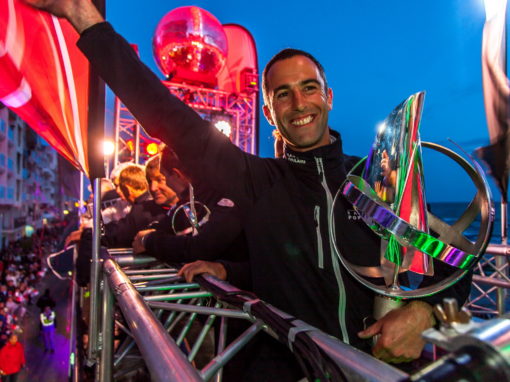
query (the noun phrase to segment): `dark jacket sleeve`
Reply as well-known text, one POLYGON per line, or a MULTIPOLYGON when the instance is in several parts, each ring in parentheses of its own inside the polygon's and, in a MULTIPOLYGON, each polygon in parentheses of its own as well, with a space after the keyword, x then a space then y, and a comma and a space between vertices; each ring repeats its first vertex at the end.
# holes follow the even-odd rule
POLYGON ((145 246, 148 254, 166 262, 191 262, 197 260, 215 260, 223 256, 225 252, 238 237, 242 232, 242 227, 238 209, 235 207, 228 207, 214 206, 211 211, 211 215, 208 222, 199 229, 198 235, 194 236, 183 235, 177 236, 167 231, 156 231, 150 234, 146 239, 145 246))
POLYGON ((163 210, 150 200, 140 204, 134 204, 128 215, 118 221, 112 222, 104 226, 104 230, 105 234, 102 242, 109 248, 124 248, 132 246, 132 242, 135 236, 139 231, 147 228, 149 224, 159 220, 163 216, 163 210))
POLYGON ((104 226, 104 231, 105 235, 102 241, 108 248, 122 248, 131 247, 133 239, 137 232, 135 218, 131 212, 127 216, 123 218, 118 221, 112 222, 104 226))
POLYGON ((77 44, 94 68, 151 136, 158 138, 170 146, 177 154, 182 164, 183 171, 190 176, 193 183, 200 179, 205 179, 208 184, 214 184, 219 191, 226 196, 237 198, 239 194, 244 195, 246 188, 247 166, 247 158, 252 156, 243 152, 225 136, 172 94, 156 75, 140 61, 133 49, 124 39, 114 31, 110 24, 105 22, 94 25, 83 32, 77 44))
POLYGON ((224 266, 227 273, 227 281, 231 284, 241 289, 251 291, 252 289, 250 264, 248 260, 244 261, 232 261, 221 259, 217 261, 224 266))

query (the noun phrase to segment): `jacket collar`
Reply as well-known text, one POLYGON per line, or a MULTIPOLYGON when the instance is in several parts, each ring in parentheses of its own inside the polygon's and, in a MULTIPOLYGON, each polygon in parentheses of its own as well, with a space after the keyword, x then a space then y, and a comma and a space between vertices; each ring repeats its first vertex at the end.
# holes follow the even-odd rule
POLYGON ((343 162, 343 154, 341 137, 339 133, 330 129, 330 136, 332 137, 332 141, 330 144, 323 146, 304 152, 295 151, 286 146, 284 150, 284 158, 288 161, 293 164, 305 166, 313 166, 315 169, 316 163, 315 158, 322 158, 325 164, 329 161, 335 161, 335 163, 343 162))

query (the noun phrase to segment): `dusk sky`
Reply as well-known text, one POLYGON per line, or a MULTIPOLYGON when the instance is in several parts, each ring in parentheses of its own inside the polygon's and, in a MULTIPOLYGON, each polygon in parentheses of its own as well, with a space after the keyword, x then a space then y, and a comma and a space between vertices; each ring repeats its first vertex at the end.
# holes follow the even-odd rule
MULTIPOLYGON (((196 1, 192 2, 151 0, 140 1, 130 0, 119 1, 107 0, 107 18, 128 41, 138 45, 142 60, 163 78, 154 61, 151 44, 153 33, 158 22, 169 11, 180 6, 195 5, 206 9, 218 18, 220 22, 241 24, 251 32, 257 44, 260 70, 275 53, 286 47, 293 47, 309 51, 325 66, 328 82, 334 93, 334 108, 330 115, 330 126, 342 134, 345 152, 362 156, 367 155, 375 135, 376 124, 386 117, 397 104, 421 89, 427 92, 421 127, 422 140, 445 144, 449 137, 471 153, 473 149, 489 143, 483 104, 480 57, 482 30, 485 19, 483 0, 399 0, 287 1, 196 1)), ((468 183, 457 180, 457 176, 443 171, 445 160, 432 154, 433 159, 426 160, 427 192, 429 201, 445 201, 468 200, 473 196, 472 190, 463 190, 468 183)), ((260 156, 272 156, 271 127, 260 114, 260 156)), ((494 197, 499 200, 499 194, 495 190, 494 197)))

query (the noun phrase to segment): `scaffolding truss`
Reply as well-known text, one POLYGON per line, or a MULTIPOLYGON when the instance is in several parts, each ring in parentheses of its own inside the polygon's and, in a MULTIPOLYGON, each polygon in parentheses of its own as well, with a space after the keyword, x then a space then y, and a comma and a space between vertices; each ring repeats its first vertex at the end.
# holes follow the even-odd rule
MULTIPOLYGON (((234 93, 192 85, 175 83, 167 81, 162 81, 171 93, 192 108, 205 119, 213 123, 216 117, 228 118, 232 128, 229 136, 232 142, 244 151, 253 154, 257 154, 258 93, 253 90, 243 93, 234 93)), ((119 153, 128 148, 128 142, 132 140, 135 151, 145 142, 153 139, 143 129, 139 129, 139 124, 126 107, 116 97, 115 102, 115 135, 116 149, 114 165, 119 164, 119 153)), ((135 162, 140 164, 144 160, 135 152, 135 162)))
POLYGON ((264 331, 285 344, 295 353, 305 357, 306 349, 315 348, 322 356, 314 361, 311 356, 306 360, 312 364, 318 362, 315 370, 334 376, 332 380, 389 381, 405 380, 408 376, 399 370, 372 357, 271 306, 256 297, 210 275, 197 276, 198 282, 188 283, 176 275, 178 270, 165 264, 155 263, 154 258, 128 255, 129 250, 116 250, 114 257, 103 260, 100 300, 98 344, 93 353, 98 368, 96 374, 101 381, 120 380, 149 372, 153 381, 221 381, 223 367, 260 332, 264 331), (244 328, 229 336, 233 320, 244 323, 244 328), (124 332, 123 336, 114 336, 115 328, 124 332), (281 330, 282 325, 289 328, 288 333, 281 330))

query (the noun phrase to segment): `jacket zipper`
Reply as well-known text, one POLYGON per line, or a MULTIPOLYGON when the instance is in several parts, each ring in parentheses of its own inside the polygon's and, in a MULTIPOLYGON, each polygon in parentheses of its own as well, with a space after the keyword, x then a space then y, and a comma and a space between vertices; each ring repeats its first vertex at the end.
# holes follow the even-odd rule
POLYGON ((321 270, 322 269, 324 268, 324 260, 323 249, 321 233, 320 226, 320 206, 316 205, 314 210, 314 214, 316 233, 317 242, 318 262, 318 266, 321 270))
POLYGON ((349 344, 349 338, 345 321, 346 299, 346 295, 341 273, 339 261, 335 254, 334 245, 331 232, 333 231, 329 219, 332 212, 333 198, 326 181, 325 173, 322 158, 315 157, 318 173, 321 177, 321 184, 326 194, 328 226, 329 229, 328 234, 328 238, 330 249, 330 253, 334 272, 338 287, 339 294, 338 309, 338 318, 343 342, 349 344))

